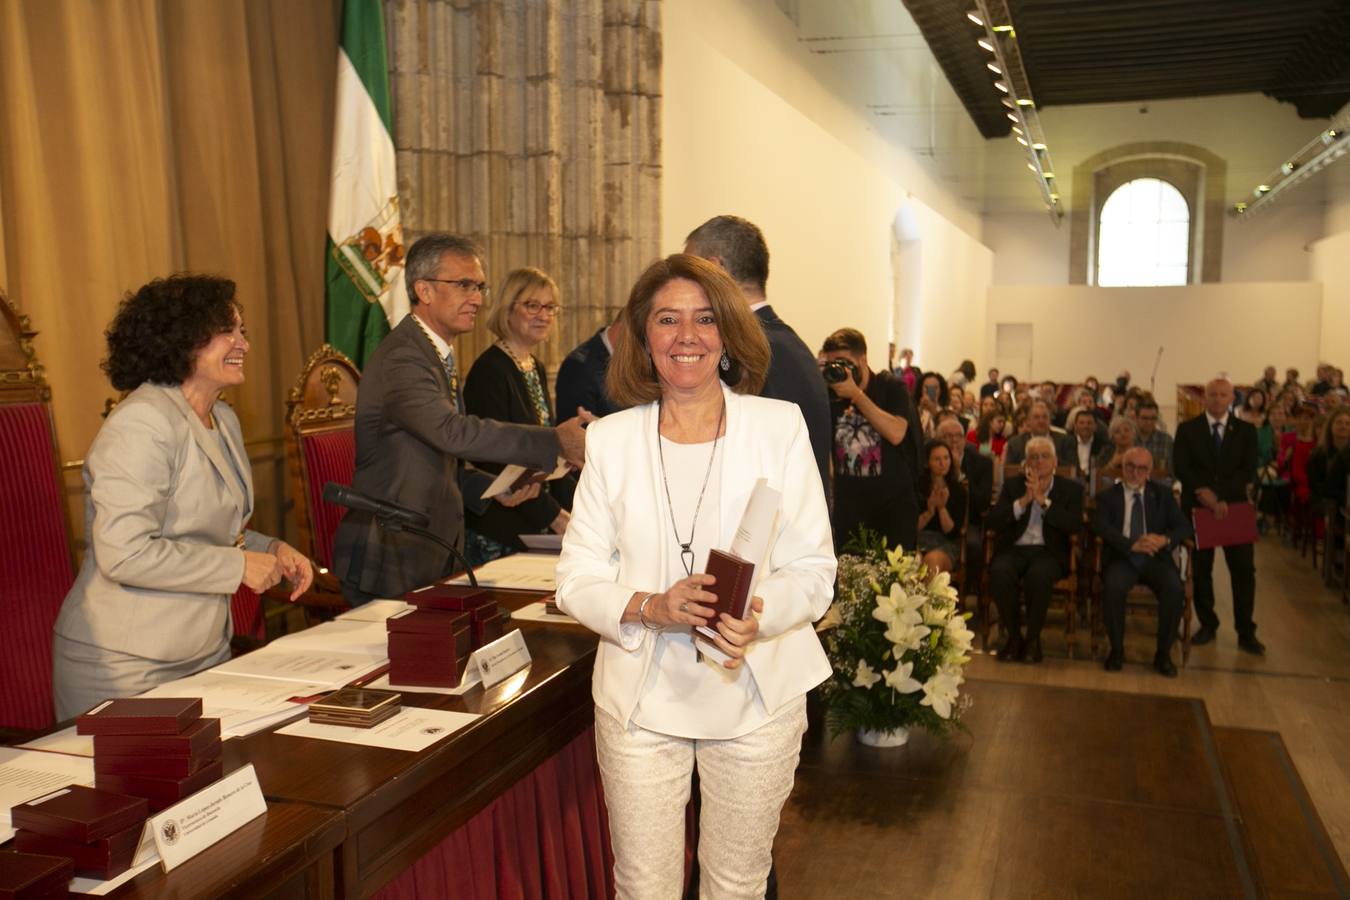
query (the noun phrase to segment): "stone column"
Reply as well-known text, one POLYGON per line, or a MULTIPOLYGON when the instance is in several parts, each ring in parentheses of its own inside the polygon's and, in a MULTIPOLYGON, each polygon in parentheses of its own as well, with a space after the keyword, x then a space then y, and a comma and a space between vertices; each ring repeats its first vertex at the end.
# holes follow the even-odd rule
MULTIPOLYGON (((405 236, 409 243, 429 231, 451 231, 472 236, 485 247, 485 267, 494 290, 510 269, 531 264, 549 272, 559 284, 565 312, 541 354, 552 378, 561 359, 616 313, 640 271, 659 254, 660 182, 661 41, 659 0, 385 0, 390 56, 395 140, 405 236)), ((458 341, 466 364, 493 340, 482 324, 458 341)))

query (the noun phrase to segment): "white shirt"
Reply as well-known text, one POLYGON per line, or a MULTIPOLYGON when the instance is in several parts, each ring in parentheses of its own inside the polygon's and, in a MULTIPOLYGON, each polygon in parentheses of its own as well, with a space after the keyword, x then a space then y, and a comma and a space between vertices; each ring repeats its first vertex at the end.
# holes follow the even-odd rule
POLYGON ((1077 451, 1079 467, 1082 472, 1088 472, 1091 467, 1092 457, 1091 453, 1092 443, 1091 439, 1085 442, 1078 438, 1077 443, 1077 451))
MULTIPOLYGON (((1034 501, 1023 506, 1020 500, 1014 502, 1013 507, 1015 518, 1020 519, 1030 510, 1030 518, 1024 532, 1014 544, 1025 546, 1041 546, 1045 544, 1043 528, 1043 509, 1041 505, 1034 501)), ((1048 507, 1049 501, 1049 493, 1053 489, 1054 475, 1046 492, 1048 507)))
POLYGON ((444 360, 451 357, 452 351, 450 344, 443 339, 430 328, 421 318, 410 312, 408 315, 416 322, 423 332, 431 341, 441 359, 444 360))
MULTIPOLYGON (((699 660, 690 627, 664 629, 656 638, 656 646, 633 722, 648 730, 688 739, 728 739, 747 734, 770 719, 748 666, 728 670, 710 659, 699 660)), ((713 443, 681 444, 662 438, 661 442, 678 540, 689 540, 696 506, 699 518, 693 528, 693 572, 705 571, 708 552, 721 532, 719 509, 722 465, 714 464, 700 505, 698 493, 708 469, 713 443)), ((663 544, 668 560, 668 569, 681 579, 686 574, 680 558, 680 548, 669 519, 653 523, 652 540, 663 544)), ((717 442, 717 456, 723 455, 723 441, 717 442)))

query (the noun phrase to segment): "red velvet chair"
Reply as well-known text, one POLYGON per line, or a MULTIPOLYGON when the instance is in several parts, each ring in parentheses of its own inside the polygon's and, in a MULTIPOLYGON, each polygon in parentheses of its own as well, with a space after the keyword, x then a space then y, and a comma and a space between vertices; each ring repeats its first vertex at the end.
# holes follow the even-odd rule
POLYGON ((59 459, 50 404, 50 390, 32 347, 33 332, 28 317, 20 315, 0 290, 0 598, 0 629, 4 649, 0 656, 0 729, 41 729, 53 723, 51 656, 53 624, 74 577, 71 536, 59 470, 59 459))
POLYGON ((287 451, 303 549, 317 564, 314 591, 340 594, 340 586, 330 573, 336 531, 345 509, 329 503, 321 496, 328 481, 351 485, 355 464, 354 423, 359 373, 352 361, 327 343, 311 355, 291 391, 287 403, 287 451))

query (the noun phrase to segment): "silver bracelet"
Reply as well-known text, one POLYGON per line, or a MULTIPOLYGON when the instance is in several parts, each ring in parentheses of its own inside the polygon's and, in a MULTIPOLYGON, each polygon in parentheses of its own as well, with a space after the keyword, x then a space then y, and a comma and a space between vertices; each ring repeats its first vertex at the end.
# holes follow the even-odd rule
POLYGON ((661 631, 661 626, 652 625, 645 619, 645 610, 649 602, 656 596, 658 592, 653 592, 647 594, 640 602, 638 611, 639 621, 644 628, 650 631, 661 631))

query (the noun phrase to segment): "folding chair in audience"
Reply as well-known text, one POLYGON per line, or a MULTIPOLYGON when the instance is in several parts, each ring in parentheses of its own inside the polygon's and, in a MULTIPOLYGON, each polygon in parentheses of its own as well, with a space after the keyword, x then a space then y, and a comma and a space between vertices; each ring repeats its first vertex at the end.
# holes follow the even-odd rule
MULTIPOLYGON (((1182 667, 1186 666, 1190 655, 1193 618, 1193 591, 1194 585, 1192 562, 1195 546, 1193 540, 1187 539, 1172 552, 1184 587, 1184 598, 1179 637, 1181 648, 1182 667)), ((1094 660, 1098 658, 1101 639, 1105 634, 1101 600, 1103 588, 1103 574, 1101 565, 1103 540, 1094 536, 1093 591, 1096 601, 1093 605, 1094 612, 1090 628, 1091 640, 1091 655, 1094 660)), ((1141 614, 1157 620, 1157 600, 1152 591, 1144 585, 1137 585, 1127 594, 1125 610, 1127 624, 1131 614, 1141 614)))

